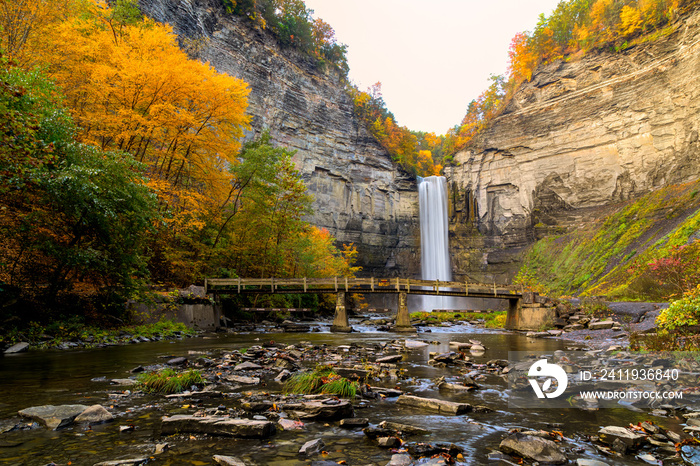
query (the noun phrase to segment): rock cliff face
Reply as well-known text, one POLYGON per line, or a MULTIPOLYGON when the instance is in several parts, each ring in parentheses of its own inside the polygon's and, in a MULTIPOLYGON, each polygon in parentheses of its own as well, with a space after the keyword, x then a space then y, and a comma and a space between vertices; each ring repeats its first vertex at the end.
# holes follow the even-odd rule
POLYGON ((700 111, 700 11, 679 20, 677 31, 652 43, 636 46, 621 52, 591 52, 567 61, 559 61, 540 68, 531 81, 522 87, 500 117, 465 150, 455 155, 456 165, 445 170, 451 187, 451 244, 456 277, 466 274, 472 279, 507 280, 517 269, 518 253, 544 231, 570 227, 599 215, 602 207, 632 198, 669 184, 697 179, 700 175, 699 115, 700 111))
POLYGON ((224 13, 219 0, 141 0, 141 11, 157 20, 171 25, 183 44, 188 44, 199 59, 210 62, 217 70, 242 79, 250 84, 249 111, 252 118, 249 138, 269 129, 273 142, 297 150, 294 160, 314 198, 314 214, 309 220, 317 226, 326 228, 342 243, 354 242, 360 252, 359 265, 363 267, 362 274, 380 276, 395 275, 410 276, 418 274, 420 257, 418 226, 418 203, 416 181, 399 168, 354 115, 352 102, 345 92, 340 78, 334 70, 320 71, 308 58, 290 49, 281 49, 274 37, 244 19, 224 13))

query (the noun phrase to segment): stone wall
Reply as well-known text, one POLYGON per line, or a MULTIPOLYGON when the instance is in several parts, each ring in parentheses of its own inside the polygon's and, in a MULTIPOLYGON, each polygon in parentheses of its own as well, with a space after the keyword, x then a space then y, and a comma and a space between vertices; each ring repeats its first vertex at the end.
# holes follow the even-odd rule
POLYGON ((651 43, 636 46, 617 53, 605 51, 591 52, 541 67, 517 93, 502 115, 465 150, 455 155, 456 165, 445 169, 451 189, 451 242, 455 279, 461 279, 466 274, 475 279, 507 281, 518 268, 519 253, 543 231, 572 228, 600 216, 600 208, 633 198, 669 184, 694 180, 700 176, 699 132, 700 86, 697 76, 700 71, 700 14, 696 11, 678 22, 676 32, 651 43))
POLYGON ((415 179, 401 170, 354 115, 352 101, 346 93, 343 80, 334 69, 319 69, 311 59, 291 49, 282 49, 274 37, 245 19, 224 13, 220 0, 141 0, 141 9, 148 15, 159 21, 171 24, 183 44, 196 44, 196 57, 211 63, 217 70, 243 79, 250 84, 249 111, 252 121, 247 137, 252 137, 268 129, 274 143, 286 146, 297 151, 294 161, 314 198, 314 213, 309 220, 317 226, 326 228, 342 243, 354 242, 360 252, 359 264, 364 268, 362 274, 380 276, 412 276, 419 272, 418 198, 415 179))

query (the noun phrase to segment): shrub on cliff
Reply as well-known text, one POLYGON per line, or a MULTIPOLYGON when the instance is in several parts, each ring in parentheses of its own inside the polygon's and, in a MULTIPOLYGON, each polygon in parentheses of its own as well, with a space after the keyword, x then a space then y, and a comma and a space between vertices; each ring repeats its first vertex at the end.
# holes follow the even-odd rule
POLYGON ((656 320, 657 325, 663 329, 672 330, 679 328, 694 326, 700 325, 700 284, 692 290, 685 293, 682 298, 675 301, 666 309, 662 311, 656 320))

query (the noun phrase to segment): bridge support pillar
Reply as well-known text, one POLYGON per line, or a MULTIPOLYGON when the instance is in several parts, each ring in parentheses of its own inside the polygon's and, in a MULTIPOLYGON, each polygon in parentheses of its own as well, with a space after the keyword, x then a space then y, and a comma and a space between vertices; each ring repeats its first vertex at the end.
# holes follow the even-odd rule
POLYGON ((411 325, 407 305, 407 292, 400 292, 398 295, 398 309, 394 331, 401 332, 414 332, 417 330, 411 325))
POLYGON ((350 327, 347 314, 345 303, 345 292, 340 292, 340 290, 337 294, 336 308, 335 315, 333 323, 331 327, 331 332, 342 332, 347 333, 352 331, 352 327, 350 327))

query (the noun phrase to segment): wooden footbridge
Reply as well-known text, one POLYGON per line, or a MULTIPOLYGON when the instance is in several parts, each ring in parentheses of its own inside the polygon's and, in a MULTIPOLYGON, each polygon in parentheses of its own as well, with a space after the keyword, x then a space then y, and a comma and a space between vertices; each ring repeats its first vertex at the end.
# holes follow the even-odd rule
POLYGON ((405 298, 409 294, 501 299, 508 300, 509 308, 506 326, 512 328, 521 306, 521 300, 526 294, 521 286, 446 281, 393 278, 363 278, 333 277, 331 278, 262 278, 235 278, 231 279, 217 278, 205 278, 205 288, 207 293, 217 295, 248 294, 295 294, 308 293, 315 294, 324 293, 337 294, 336 311, 331 330, 337 332, 348 332, 352 330, 349 325, 345 305, 345 293, 373 293, 398 294, 399 302, 395 331, 416 331, 411 325, 405 298))

